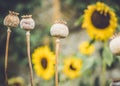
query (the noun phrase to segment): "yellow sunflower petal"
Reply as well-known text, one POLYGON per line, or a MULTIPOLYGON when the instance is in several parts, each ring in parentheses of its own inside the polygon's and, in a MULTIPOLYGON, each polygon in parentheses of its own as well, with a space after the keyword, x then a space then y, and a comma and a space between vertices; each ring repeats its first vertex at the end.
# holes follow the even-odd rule
POLYGON ((34 50, 33 54, 32 55, 32 62, 34 65, 34 69, 37 75, 42 78, 46 80, 48 80, 52 78, 54 74, 54 70, 55 58, 55 54, 54 56, 53 52, 51 52, 48 46, 43 46, 41 47, 40 47, 34 50))

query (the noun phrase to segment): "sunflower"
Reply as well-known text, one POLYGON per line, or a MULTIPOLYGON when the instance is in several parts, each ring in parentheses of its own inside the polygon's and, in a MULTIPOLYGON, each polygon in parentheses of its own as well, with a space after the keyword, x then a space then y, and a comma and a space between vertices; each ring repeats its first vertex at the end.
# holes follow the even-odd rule
POLYGON ((84 41, 86 42, 82 42, 79 46, 79 49, 80 53, 87 55, 89 55, 93 54, 93 53, 95 49, 94 45, 89 43, 90 42, 84 41))
POLYGON ((25 86, 25 80, 21 77, 13 77, 9 79, 8 82, 9 86, 25 86))
POLYGON ((82 23, 82 28, 86 28, 86 30, 90 37, 93 39, 105 41, 106 40, 111 36, 112 36, 117 26, 117 18, 114 12, 106 5, 102 2, 98 2, 94 5, 89 5, 87 9, 85 10, 83 24, 82 23))
POLYGON ((32 55, 32 62, 34 65, 34 69, 36 73, 39 77, 41 77, 46 80, 50 80, 48 79, 52 78, 53 74, 54 76, 54 71, 55 57, 53 53, 54 52, 51 52, 48 46, 44 46, 40 47, 37 47, 39 48, 35 49, 34 53, 32 55))
POLYGON ((64 64, 63 73, 71 79, 73 79, 79 77, 81 75, 80 71, 82 67, 82 60, 74 57, 70 57, 68 59, 67 57, 64 61, 64 64))

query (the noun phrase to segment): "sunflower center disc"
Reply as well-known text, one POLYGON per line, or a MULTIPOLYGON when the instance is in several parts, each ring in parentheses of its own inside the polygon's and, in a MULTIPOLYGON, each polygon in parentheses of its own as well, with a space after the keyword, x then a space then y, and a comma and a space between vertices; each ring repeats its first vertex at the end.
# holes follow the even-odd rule
POLYGON ((71 63, 70 68, 71 70, 75 70, 77 69, 73 67, 71 63))
POLYGON ((42 58, 41 60, 41 64, 44 69, 48 68, 47 67, 47 62, 46 58, 42 58))
POLYGON ((103 11, 102 15, 99 11, 94 11, 91 17, 92 24, 97 28, 102 29, 107 28, 105 27, 109 26, 110 15, 107 13, 108 14, 104 15, 105 13, 103 11))
POLYGON ((14 83, 14 85, 12 86, 21 86, 21 84, 19 83, 14 83))

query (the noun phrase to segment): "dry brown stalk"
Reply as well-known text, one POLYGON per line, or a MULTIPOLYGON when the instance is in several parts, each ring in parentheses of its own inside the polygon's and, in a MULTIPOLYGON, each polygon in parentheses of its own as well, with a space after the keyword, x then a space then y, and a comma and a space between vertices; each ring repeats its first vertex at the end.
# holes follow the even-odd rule
POLYGON ((59 53, 60 43, 60 39, 58 37, 56 40, 56 59, 55 63, 56 61, 55 66, 55 86, 58 86, 58 61, 59 53))
POLYGON ((5 71, 4 69, 5 73, 5 85, 8 86, 8 77, 7 73, 8 69, 8 55, 9 45, 9 41, 11 33, 11 31, 10 27, 8 27, 7 34, 6 46, 5 57, 5 71))
POLYGON ((30 49, 30 31, 28 31, 26 32, 26 36, 27 48, 27 52, 29 65, 30 73, 31 86, 34 86, 33 75, 33 70, 31 62, 30 49))

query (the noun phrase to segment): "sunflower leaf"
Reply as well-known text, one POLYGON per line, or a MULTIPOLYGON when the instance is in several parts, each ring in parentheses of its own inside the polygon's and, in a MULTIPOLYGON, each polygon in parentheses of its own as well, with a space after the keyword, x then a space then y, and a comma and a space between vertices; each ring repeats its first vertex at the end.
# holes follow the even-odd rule
POLYGON ((76 26, 80 25, 83 21, 84 17, 82 16, 81 15, 78 19, 77 21, 76 19, 75 26, 76 26))
POLYGON ((119 62, 120 62, 120 56, 116 56, 119 62))
POLYGON ((92 67, 94 63, 94 57, 89 57, 89 58, 85 60, 81 71, 83 73, 92 67))
POLYGON ((113 61, 113 56, 110 50, 107 46, 104 46, 103 55, 102 53, 103 59, 103 60, 105 63, 106 64, 109 66, 111 66, 111 65, 113 61))

